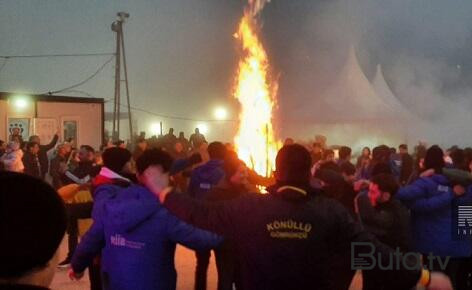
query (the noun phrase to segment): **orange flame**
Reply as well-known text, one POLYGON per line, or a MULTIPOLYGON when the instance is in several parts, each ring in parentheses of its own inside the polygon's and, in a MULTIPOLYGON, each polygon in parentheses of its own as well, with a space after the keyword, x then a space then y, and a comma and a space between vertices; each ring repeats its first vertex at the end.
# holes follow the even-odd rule
POLYGON ((270 81, 268 76, 269 66, 267 54, 255 31, 257 27, 256 21, 249 12, 246 12, 241 20, 238 31, 234 36, 241 42, 243 52, 243 56, 239 63, 239 68, 236 87, 234 97, 241 103, 241 112, 239 118, 239 125, 238 132, 235 138, 235 146, 239 157, 250 167, 263 176, 270 176, 275 167, 275 157, 280 143, 275 140, 272 124, 272 112, 275 105, 275 99, 277 88, 277 83, 270 81))

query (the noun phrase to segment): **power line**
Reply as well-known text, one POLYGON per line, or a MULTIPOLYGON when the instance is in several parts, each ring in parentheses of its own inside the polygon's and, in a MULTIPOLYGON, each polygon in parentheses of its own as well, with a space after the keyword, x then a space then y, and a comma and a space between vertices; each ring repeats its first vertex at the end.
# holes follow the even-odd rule
MULTIPOLYGON (((155 116, 167 119, 182 120, 186 121, 203 122, 237 122, 237 120, 231 119, 222 120, 212 119, 206 119, 206 120, 190 118, 188 117, 176 116, 161 114, 149 111, 149 110, 144 109, 132 106, 131 105, 131 109, 135 111, 139 111, 145 113, 155 116)), ((109 102, 114 100, 110 98, 111 99, 106 99, 105 102, 109 102)), ((120 106, 126 107, 127 106, 119 104, 121 105, 120 106)))
POLYGON ((71 90, 84 84, 95 77, 97 75, 105 68, 107 64, 108 64, 113 60, 115 56, 113 54, 113 56, 99 67, 97 71, 96 71, 91 75, 82 81, 76 84, 59 90, 53 91, 48 92, 43 94, 44 95, 48 94, 51 95, 53 94, 71 90))
POLYGON ((102 56, 106 56, 115 55, 115 53, 85 53, 81 54, 47 54, 27 55, 0 55, 0 58, 6 59, 21 58, 41 58, 62 57, 85 57, 102 56))
POLYGON ((0 73, 1 73, 8 61, 8 58, 4 58, 2 65, 0 67, 0 73))

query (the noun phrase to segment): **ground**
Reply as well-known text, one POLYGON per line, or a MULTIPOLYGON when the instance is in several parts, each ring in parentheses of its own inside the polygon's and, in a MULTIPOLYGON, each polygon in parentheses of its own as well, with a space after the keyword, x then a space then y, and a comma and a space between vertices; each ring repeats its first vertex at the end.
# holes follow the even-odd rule
MULTIPOLYGON (((194 272, 196 260, 194 252, 178 245, 176 255, 176 268, 178 273, 177 284, 177 289, 182 290, 193 290, 194 272)), ((89 285, 88 276, 86 276, 80 281, 70 281, 67 275, 67 270, 58 269, 51 287, 54 290, 86 290, 90 289, 89 285)), ((216 269, 213 255, 212 257, 208 275, 208 288, 206 289, 212 290, 216 289, 217 278, 216 269)), ((361 289, 360 284, 359 275, 357 275, 351 286, 350 290, 356 290, 361 289)), ((61 261, 66 255, 67 248, 66 240, 61 244, 60 255, 61 261)))

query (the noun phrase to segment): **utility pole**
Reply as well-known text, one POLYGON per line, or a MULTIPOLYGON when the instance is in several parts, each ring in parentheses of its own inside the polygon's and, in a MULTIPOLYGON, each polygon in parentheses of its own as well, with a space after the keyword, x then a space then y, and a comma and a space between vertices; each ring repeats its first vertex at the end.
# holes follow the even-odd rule
POLYGON ((116 44, 115 67, 115 84, 114 103, 113 122, 113 126, 112 137, 114 142, 120 139, 120 131, 121 109, 121 60, 123 57, 123 63, 124 73, 125 79, 124 79, 126 91, 126 96, 129 122, 130 140, 131 141, 133 137, 133 133, 131 113, 128 78, 126 61, 124 39, 123 29, 123 25, 126 19, 129 18, 129 13, 123 12, 119 12, 117 15, 117 20, 113 22, 111 27, 112 31, 116 32, 116 44))

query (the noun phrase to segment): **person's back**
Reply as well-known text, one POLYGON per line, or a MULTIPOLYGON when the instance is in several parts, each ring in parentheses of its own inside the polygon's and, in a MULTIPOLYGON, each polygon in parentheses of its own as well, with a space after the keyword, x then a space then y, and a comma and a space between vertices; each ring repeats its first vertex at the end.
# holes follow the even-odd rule
MULTIPOLYGON (((180 218, 195 225, 233 239, 242 265, 243 289, 337 289, 330 286, 333 276, 328 266, 333 253, 342 250, 349 249, 351 242, 369 242, 375 245, 375 252, 385 257, 392 254, 392 250, 379 243, 368 234, 360 230, 347 211, 337 201, 323 197, 309 187, 311 161, 308 151, 298 144, 282 147, 276 158, 276 174, 277 184, 269 190, 268 195, 249 194, 231 201, 214 204, 198 202, 187 196, 166 190, 161 185, 154 183, 155 177, 151 175, 147 176, 146 186, 159 196, 160 201, 174 214, 180 218)), ((420 273, 416 270, 398 269, 400 271, 384 271, 381 276, 392 284, 399 283, 398 290, 414 286, 420 273)))
POLYGON ((180 242, 189 247, 202 249, 217 245, 219 239, 214 235, 196 230, 191 230, 191 227, 178 220, 157 202, 155 196, 142 186, 135 185, 121 191, 115 198, 103 204, 101 220, 103 223, 104 235, 106 243, 102 253, 102 267, 104 274, 104 282, 108 289, 143 289, 176 289, 176 271, 174 265, 174 258, 176 243, 180 242))
POLYGON ((210 160, 206 163, 194 169, 192 172, 188 191, 189 195, 194 197, 198 199, 206 199, 208 192, 216 185, 221 181, 224 176, 223 164, 223 160, 225 156, 226 152, 226 148, 222 143, 218 142, 212 142, 208 147, 208 152, 210 156, 210 160))
MULTIPOLYGON (((103 256, 101 260, 105 289, 120 290, 134 289, 151 290, 163 289, 172 290, 176 288, 176 274, 174 266, 175 247, 177 242, 195 249, 207 249, 218 245, 222 241, 218 236, 195 228, 180 221, 161 206, 154 195, 141 185, 133 185, 123 188, 116 184, 102 184, 97 187, 95 195, 97 196, 93 210, 94 223, 82 240, 74 255, 71 265, 75 276, 80 278, 83 272, 92 259, 101 252, 103 256)), ((151 149, 143 153, 137 160, 138 181, 150 170, 159 170, 168 184, 168 174, 172 164, 172 159, 168 154, 158 149, 151 149)))

